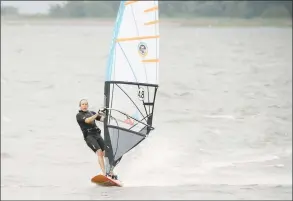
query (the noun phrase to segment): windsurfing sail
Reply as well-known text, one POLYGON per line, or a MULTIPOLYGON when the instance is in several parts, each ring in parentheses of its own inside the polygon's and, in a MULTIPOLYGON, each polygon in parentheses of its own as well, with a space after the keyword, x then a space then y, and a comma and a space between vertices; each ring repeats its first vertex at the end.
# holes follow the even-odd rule
POLYGON ((154 109, 156 94, 158 88, 159 68, 159 14, 158 1, 121 1, 116 21, 106 73, 106 79, 104 89, 106 113, 106 117, 104 121, 104 138, 106 146, 105 154, 106 164, 106 171, 107 173, 114 168, 125 154, 145 139, 154 128, 153 125, 154 109))

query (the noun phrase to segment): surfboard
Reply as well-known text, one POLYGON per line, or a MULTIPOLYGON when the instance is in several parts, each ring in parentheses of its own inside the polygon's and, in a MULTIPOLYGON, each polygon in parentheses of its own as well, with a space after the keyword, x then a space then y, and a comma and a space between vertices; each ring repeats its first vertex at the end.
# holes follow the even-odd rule
POLYGON ((143 141, 154 129, 153 124, 156 95, 159 85, 159 8, 158 1, 121 1, 114 28, 113 37, 111 43, 109 56, 106 69, 104 88, 104 106, 106 110, 104 122, 104 132, 105 152, 106 172, 108 173, 114 169, 121 160, 123 156, 143 141))
POLYGON ((91 179, 91 183, 92 182, 98 185, 105 186, 116 186, 121 187, 123 186, 121 182, 118 180, 113 180, 113 179, 103 175, 100 174, 95 176, 91 179))

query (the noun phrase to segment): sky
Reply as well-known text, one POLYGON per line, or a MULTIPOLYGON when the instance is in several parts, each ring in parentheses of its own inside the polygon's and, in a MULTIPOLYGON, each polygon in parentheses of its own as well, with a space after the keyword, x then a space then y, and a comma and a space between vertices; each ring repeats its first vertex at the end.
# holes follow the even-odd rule
POLYGON ((65 1, 1 1, 1 4, 5 6, 13 6, 18 8, 20 13, 27 13, 31 14, 36 13, 44 13, 48 12, 49 6, 52 4, 61 4, 65 1))

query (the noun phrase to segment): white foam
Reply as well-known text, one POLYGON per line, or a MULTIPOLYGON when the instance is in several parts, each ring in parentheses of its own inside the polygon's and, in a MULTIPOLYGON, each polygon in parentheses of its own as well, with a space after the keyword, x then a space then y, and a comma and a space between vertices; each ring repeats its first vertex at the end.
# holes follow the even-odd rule
POLYGON ((270 167, 275 167, 282 168, 286 165, 282 164, 275 164, 273 165, 267 165, 270 167))
POLYGON ((6 84, 6 80, 3 78, 1 78, 1 84, 6 84))
POLYGON ((8 123, 11 122, 11 119, 5 116, 3 116, 3 121, 8 123))
POLYGON ((234 116, 230 115, 204 115, 204 117, 209 118, 215 118, 230 119, 235 120, 236 118, 234 116))

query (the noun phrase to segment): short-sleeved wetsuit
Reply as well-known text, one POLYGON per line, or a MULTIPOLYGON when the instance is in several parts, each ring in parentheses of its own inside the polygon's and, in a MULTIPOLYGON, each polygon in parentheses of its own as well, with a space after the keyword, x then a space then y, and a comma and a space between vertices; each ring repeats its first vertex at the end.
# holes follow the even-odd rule
MULTIPOLYGON (((85 122, 85 119, 92 116, 96 114, 95 112, 91 111, 85 111, 79 110, 79 111, 76 116, 77 121, 82 131, 84 138, 84 139, 89 147, 95 152, 99 149, 105 150, 105 144, 103 139, 101 136, 101 131, 96 124, 95 121, 89 124, 85 122)), ((97 116, 96 120, 100 120, 101 116, 97 116)))

